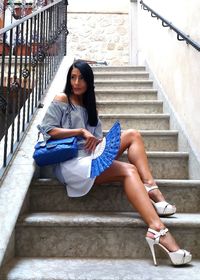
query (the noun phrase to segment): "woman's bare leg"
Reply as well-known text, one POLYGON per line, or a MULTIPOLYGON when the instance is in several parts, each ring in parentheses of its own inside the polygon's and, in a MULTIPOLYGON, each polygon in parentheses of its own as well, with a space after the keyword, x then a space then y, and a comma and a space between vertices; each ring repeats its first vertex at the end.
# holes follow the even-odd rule
MULTIPOLYGON (((144 145, 143 140, 140 133, 138 131, 131 129, 122 132, 121 137, 121 146, 118 154, 118 158, 127 148, 128 154, 128 158, 129 162, 135 165, 137 169, 143 183, 151 186, 155 185, 155 181, 152 175, 150 170, 146 153, 144 145)), ((155 189, 149 193, 150 197, 156 202, 165 200, 162 194, 159 189, 155 189)))
MULTIPOLYGON (((166 227, 160 219, 150 201, 150 200, 135 166, 131 164, 123 162, 118 161, 114 161, 110 168, 106 170, 97 177, 94 184, 100 184, 112 182, 122 182, 124 186, 124 189, 128 199, 135 208, 139 213, 147 225, 151 228, 158 231, 166 227)), ((171 234, 167 233, 168 234, 160 239, 161 243, 165 246, 171 251, 175 251, 179 249, 179 248, 171 234)), ((151 234, 148 233, 148 236, 151 237, 151 234)))

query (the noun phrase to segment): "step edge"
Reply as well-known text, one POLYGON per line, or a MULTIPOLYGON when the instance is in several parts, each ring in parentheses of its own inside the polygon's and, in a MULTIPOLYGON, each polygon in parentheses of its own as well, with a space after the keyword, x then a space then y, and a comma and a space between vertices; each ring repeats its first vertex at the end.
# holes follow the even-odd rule
POLYGON ((134 89, 115 89, 109 88, 105 88, 103 89, 95 89, 95 92, 98 93, 116 93, 114 94, 119 93, 130 93, 128 94, 135 93, 157 93, 157 91, 158 90, 149 88, 140 89, 142 88, 134 89))
MULTIPOLYGON (((200 187, 200 180, 188 179, 155 179, 155 180, 158 185, 159 186, 163 186, 167 184, 167 185, 172 186, 188 187, 189 186, 200 187)), ((38 178, 31 183, 31 188, 34 188, 38 186, 41 187, 52 187, 59 186, 63 188, 63 184, 58 181, 57 179, 53 178, 38 178)), ((114 186, 114 185, 118 187, 121 184, 117 182, 111 184, 114 186)), ((108 183, 104 184, 102 185, 111 185, 108 183)))
POLYGON ((171 116, 168 114, 163 114, 165 113, 159 114, 161 113, 154 114, 156 113, 148 114, 149 113, 145 114, 138 114, 140 113, 136 114, 112 114, 110 113, 102 114, 103 113, 99 114, 99 117, 102 118, 117 118, 115 117, 122 118, 130 118, 128 119, 135 118, 146 118, 144 119, 149 118, 147 119, 152 118, 159 118, 157 119, 162 118, 160 119, 164 118, 168 118, 171 116))
MULTIPOLYGON (((110 227, 120 227, 118 226, 138 228, 139 227, 146 228, 146 225, 136 212, 80 212, 38 212, 25 215, 21 215, 16 225, 16 229, 22 227, 42 227, 40 226, 49 227, 87 227, 103 227, 101 226, 110 227)), ((200 213, 177 213, 171 217, 167 218, 161 218, 165 223, 165 225, 175 228, 183 227, 186 228, 200 228, 200 213)))
POLYGON ((97 105, 117 105, 115 104, 120 105, 130 105, 134 104, 139 105, 162 105, 163 103, 163 101, 157 100, 139 100, 131 101, 121 100, 117 101, 107 100, 105 101, 97 100, 97 105))

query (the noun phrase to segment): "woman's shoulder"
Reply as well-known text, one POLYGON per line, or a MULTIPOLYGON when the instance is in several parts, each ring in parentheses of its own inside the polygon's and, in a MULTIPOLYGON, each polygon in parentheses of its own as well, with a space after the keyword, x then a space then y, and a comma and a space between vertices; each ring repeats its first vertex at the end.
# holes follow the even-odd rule
POLYGON ((68 103, 68 99, 66 94, 64 93, 60 93, 58 94, 54 97, 54 101, 59 101, 64 103, 68 103))

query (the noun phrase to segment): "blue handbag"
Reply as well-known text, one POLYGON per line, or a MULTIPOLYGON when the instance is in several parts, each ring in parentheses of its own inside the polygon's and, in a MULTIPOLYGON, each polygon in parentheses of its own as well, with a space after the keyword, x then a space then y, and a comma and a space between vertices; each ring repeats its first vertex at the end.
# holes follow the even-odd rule
POLYGON ((67 137, 69 138, 59 139, 50 139, 46 141, 42 141, 38 142, 35 146, 35 150, 33 156, 34 159, 37 165, 40 166, 50 165, 66 161, 67 160, 71 159, 77 156, 78 152, 78 148, 77 139, 76 137, 67 137))

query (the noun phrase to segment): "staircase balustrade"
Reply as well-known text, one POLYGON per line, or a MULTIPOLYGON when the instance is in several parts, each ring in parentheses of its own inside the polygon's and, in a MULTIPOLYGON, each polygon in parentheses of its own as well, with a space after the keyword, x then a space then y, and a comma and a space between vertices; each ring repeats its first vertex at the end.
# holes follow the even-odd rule
POLYGON ((67 8, 68 2, 65 0, 58 0, 41 8, 18 20, 6 27, 0 29, 0 60, 1 64, 0 69, 0 179, 4 172, 9 162, 12 158, 16 149, 19 145, 22 138, 36 110, 40 105, 46 89, 50 83, 59 65, 66 53, 66 38, 68 33, 67 28, 67 8))

